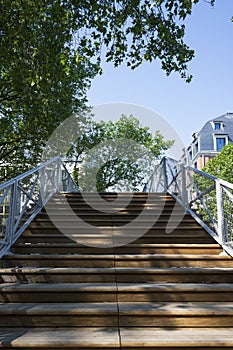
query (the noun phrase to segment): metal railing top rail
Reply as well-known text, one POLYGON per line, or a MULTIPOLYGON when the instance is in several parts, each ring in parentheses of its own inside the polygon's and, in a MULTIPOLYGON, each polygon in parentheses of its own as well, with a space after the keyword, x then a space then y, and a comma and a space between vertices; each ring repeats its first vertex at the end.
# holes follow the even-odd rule
POLYGON ((0 259, 4 254, 8 253, 11 246, 28 226, 30 223, 42 209, 43 207, 56 192, 62 191, 67 192, 74 191, 78 192, 78 187, 59 156, 57 156, 18 176, 0 185, 0 259))
POLYGON ((161 161, 160 163, 161 163, 165 160, 169 160, 174 162, 183 166, 187 169, 193 171, 198 174, 202 175, 213 180, 217 180, 221 182, 224 185, 231 187, 233 190, 233 184, 224 180, 213 175, 193 167, 189 165, 186 165, 172 158, 168 157, 164 157, 161 161))
POLYGON ((224 180, 206 172, 203 172, 203 171, 185 164, 181 163, 178 161, 169 157, 165 157, 161 160, 160 165, 164 160, 170 160, 177 163, 177 164, 181 164, 185 168, 194 172, 201 175, 213 180, 217 181, 224 186, 228 187, 232 189, 233 189, 233 183, 227 182, 229 181, 224 180))
POLYGON ((37 166, 29 170, 24 173, 17 176, 11 179, 0 184, 0 191, 5 188, 13 184, 14 182, 19 181, 42 169, 44 167, 60 159, 60 158, 61 157, 57 156, 53 158, 44 162, 37 166))

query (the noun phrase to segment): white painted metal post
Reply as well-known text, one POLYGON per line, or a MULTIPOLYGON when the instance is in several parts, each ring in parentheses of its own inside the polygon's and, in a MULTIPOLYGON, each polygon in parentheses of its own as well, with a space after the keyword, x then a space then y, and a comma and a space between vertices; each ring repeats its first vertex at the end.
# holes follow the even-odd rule
POLYGON ((216 194, 217 212, 217 217, 218 223, 217 223, 219 239, 221 244, 224 244, 226 240, 225 233, 226 235, 225 229, 224 210, 223 203, 222 190, 220 182, 219 182, 217 178, 216 183, 216 194))
POLYGON ((168 188, 168 184, 167 171, 167 160, 164 156, 163 162, 163 166, 164 178, 164 192, 167 192, 168 188))
POLYGON ((46 196, 46 189, 47 191, 46 187, 45 174, 45 168, 43 168, 39 170, 39 176, 40 192, 40 198, 41 208, 44 204, 43 201, 46 196))
POLYGON ((17 211, 18 195, 17 197, 18 191, 17 192, 18 181, 15 181, 12 185, 11 192, 10 207, 9 216, 7 222, 7 230, 6 232, 7 236, 6 238, 8 243, 11 245, 13 240, 14 234, 14 228, 16 219, 17 211))
POLYGON ((183 164, 181 164, 182 181, 182 198, 185 208, 189 207, 188 206, 187 192, 186 179, 186 170, 183 164))
POLYGON ((59 192, 65 189, 64 188, 64 187, 62 179, 61 163, 61 159, 59 159, 61 158, 57 159, 56 166, 55 164, 56 169, 54 173, 55 178, 56 176, 54 183, 55 181, 56 187, 56 191, 59 192))

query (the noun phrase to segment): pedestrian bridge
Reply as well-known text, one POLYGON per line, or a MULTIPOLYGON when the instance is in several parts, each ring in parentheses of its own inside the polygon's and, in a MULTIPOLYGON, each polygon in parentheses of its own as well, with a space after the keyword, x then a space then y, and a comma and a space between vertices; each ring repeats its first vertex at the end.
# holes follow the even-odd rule
POLYGON ((2 348, 29 349, 145 349, 233 349, 233 284, 232 233, 232 198, 233 185, 168 158, 163 159, 145 185, 144 192, 130 193, 81 193, 60 158, 57 157, 0 186, 1 204, 0 316, 0 343, 2 348))

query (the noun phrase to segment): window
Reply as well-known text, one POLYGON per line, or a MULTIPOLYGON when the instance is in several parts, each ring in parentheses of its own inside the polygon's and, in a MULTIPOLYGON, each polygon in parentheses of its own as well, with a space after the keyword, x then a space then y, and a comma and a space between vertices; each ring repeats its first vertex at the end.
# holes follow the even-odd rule
POLYGON ((221 122, 215 122, 214 125, 214 129, 216 130, 220 130, 221 128, 221 122))
POLYGON ((198 151, 199 146, 198 148, 198 142, 196 142, 193 147, 194 156, 198 151))
POLYGON ((222 149, 226 144, 226 138, 224 137, 216 137, 216 149, 217 151, 221 151, 222 149))
POLYGON ((192 150, 190 150, 189 153, 189 162, 192 158, 192 150))

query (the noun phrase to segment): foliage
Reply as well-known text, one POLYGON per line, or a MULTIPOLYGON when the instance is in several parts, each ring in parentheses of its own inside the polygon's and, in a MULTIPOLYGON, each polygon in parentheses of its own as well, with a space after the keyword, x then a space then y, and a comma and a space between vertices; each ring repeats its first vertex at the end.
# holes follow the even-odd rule
POLYGON ((209 161, 203 169, 203 171, 207 172, 217 177, 229 182, 233 183, 233 144, 231 143, 230 143, 224 147, 221 152, 217 154, 217 156, 209 161))
POLYGON ((79 30, 75 34, 75 39, 76 47, 82 47, 88 57, 95 57, 97 62, 100 62, 103 56, 117 66, 125 61, 128 66, 134 69, 146 61, 152 62, 156 59, 160 59, 162 68, 168 75, 174 71, 180 72, 181 76, 189 81, 190 77, 186 75, 187 64, 194 56, 194 52, 184 43, 185 27, 183 23, 186 17, 192 13, 193 4, 199 2, 199 0, 192 1, 176 0, 158 0, 154 1, 146 0, 142 1, 138 0, 99 1, 86 1, 84 7, 80 1, 72 0, 72 6, 73 16, 79 30))
POLYGON ((85 109, 86 93, 92 78, 101 71, 101 61, 105 59, 117 66, 124 62, 133 69, 147 61, 151 62, 157 59, 161 62, 161 67, 168 75, 175 70, 185 79, 189 82, 191 78, 187 73, 187 64, 194 56, 194 52, 184 43, 185 28, 184 21, 192 12, 193 5, 197 4, 200 0, 142 0, 95 1, 87 0, 0 0, 0 128, 1 132, 0 141, 0 165, 9 164, 8 178, 25 170, 38 161, 44 144, 48 137, 60 122, 75 112, 79 112, 85 109))
POLYGON ((137 191, 154 168, 155 162, 174 142, 165 140, 158 130, 154 135, 149 131, 149 127, 142 126, 139 120, 133 116, 128 116, 123 115, 115 122, 110 121, 106 122, 102 121, 98 123, 93 123, 88 132, 76 141, 70 154, 77 164, 80 162, 81 166, 76 166, 74 173, 74 177, 83 191, 87 190, 92 191, 97 189, 98 192, 109 190, 114 190, 137 191))
POLYGON ((83 110, 86 100, 86 91, 90 84, 90 80, 97 72, 97 67, 91 63, 84 60, 77 61, 76 55, 68 45, 71 40, 71 28, 72 28, 66 7, 59 1, 52 2, 41 0, 37 1, 31 0, 0 0, 0 27, 1 31, 0 40, 0 128, 1 132, 0 139, 0 162, 6 169, 8 165, 7 178, 11 177, 23 171, 37 163, 45 141, 54 129, 61 121, 70 116, 73 111, 83 110))

